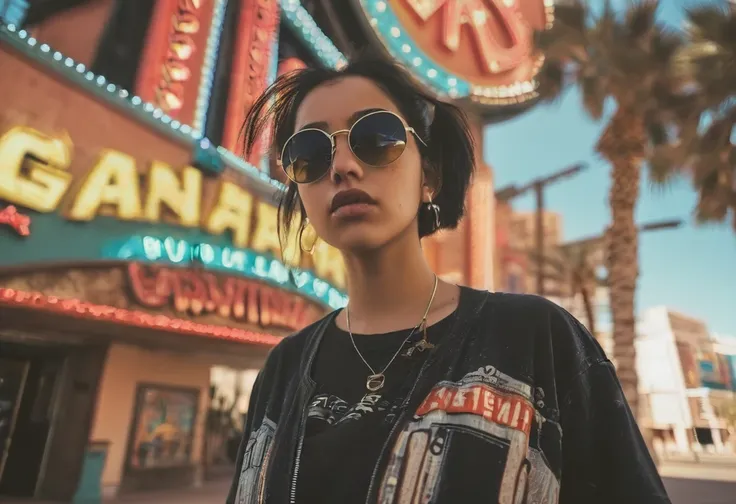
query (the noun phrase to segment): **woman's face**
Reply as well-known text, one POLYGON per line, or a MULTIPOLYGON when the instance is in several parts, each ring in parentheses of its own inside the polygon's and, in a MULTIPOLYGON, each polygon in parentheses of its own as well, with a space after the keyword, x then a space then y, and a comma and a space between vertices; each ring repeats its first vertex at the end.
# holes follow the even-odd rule
MULTIPOLYGON (((431 195, 429 188, 423 186, 421 161, 416 138, 407 132, 407 146, 399 158, 387 166, 373 167, 358 160, 351 151, 345 133, 335 136, 336 150, 330 172, 315 183, 298 185, 298 191, 310 222, 322 240, 343 251, 365 251, 378 248, 406 233, 418 234, 416 217, 421 201, 428 202, 431 195)), ((396 113, 406 121, 390 98, 369 79, 353 75, 321 85, 309 93, 297 110, 295 132, 305 128, 318 128, 330 134, 338 130, 348 130, 357 119, 374 110, 386 110, 396 113)))

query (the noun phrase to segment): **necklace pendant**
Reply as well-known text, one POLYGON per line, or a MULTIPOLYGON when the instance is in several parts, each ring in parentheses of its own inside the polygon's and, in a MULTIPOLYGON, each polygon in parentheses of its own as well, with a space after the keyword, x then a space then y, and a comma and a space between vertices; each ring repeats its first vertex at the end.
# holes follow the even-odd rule
POLYGON ((425 339, 422 339, 416 344, 414 348, 416 348, 418 351, 423 352, 424 350, 431 349, 435 347, 436 346, 425 339))
POLYGON ((366 387, 369 392, 376 392, 382 388, 383 388, 385 381, 385 376, 383 373, 379 373, 368 376, 366 383, 366 387))

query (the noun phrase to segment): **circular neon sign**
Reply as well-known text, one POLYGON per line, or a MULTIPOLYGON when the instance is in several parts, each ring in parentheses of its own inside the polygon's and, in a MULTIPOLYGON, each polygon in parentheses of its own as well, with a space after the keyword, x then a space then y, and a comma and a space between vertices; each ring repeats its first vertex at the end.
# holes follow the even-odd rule
POLYGON ((521 103, 537 97, 537 84, 535 77, 543 62, 543 56, 535 52, 532 44, 534 31, 550 28, 554 18, 553 0, 356 0, 374 33, 391 56, 412 70, 415 75, 436 93, 458 99, 467 98, 485 105, 508 105, 521 103))

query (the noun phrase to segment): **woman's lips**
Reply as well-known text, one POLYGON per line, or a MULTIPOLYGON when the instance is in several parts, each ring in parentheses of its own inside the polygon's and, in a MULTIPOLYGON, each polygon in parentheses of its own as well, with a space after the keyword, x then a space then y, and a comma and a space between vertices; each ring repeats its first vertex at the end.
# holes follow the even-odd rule
POLYGON ((374 210, 376 206, 375 204, 365 203, 354 203, 345 205, 339 207, 330 214, 336 218, 359 218, 367 215, 374 210))
POLYGON ((359 218, 368 214, 376 205, 376 201, 366 192, 357 188, 352 188, 340 191, 333 196, 330 207, 330 213, 333 217, 342 218, 359 218))

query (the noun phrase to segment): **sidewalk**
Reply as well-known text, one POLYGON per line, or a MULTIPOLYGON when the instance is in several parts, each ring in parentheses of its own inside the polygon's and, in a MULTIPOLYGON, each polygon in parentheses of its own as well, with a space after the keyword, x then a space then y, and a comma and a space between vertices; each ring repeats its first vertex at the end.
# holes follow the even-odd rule
POLYGON ((663 477, 718 481, 725 482, 736 482, 736 455, 730 454, 701 453, 697 454, 669 454, 659 454, 658 461, 659 472, 663 477))
MULTIPOLYGON (((733 502, 734 489, 728 482, 736 482, 736 467, 705 465, 678 463, 668 463, 666 467, 661 467, 660 471, 665 478, 665 485, 670 493, 674 504, 725 504, 733 502)), ((198 488, 129 494, 114 499, 106 500, 103 504, 224 504, 231 479, 222 479, 206 482, 202 487, 198 488)), ((47 503, 30 500, 3 501, 3 504, 62 504, 60 503, 47 503)))
MULTIPOLYGON (((104 500, 103 504, 224 504, 231 482, 230 478, 206 482, 202 487, 177 490, 167 490, 135 493, 104 500)), ((2 504, 68 504, 59 502, 39 501, 32 499, 13 499, 7 500, 3 498, 2 504)))
POLYGON ((704 480, 727 482, 736 482, 736 463, 723 461, 711 462, 675 461, 662 461, 659 466, 659 471, 662 477, 704 480))
POLYGON ((169 490, 123 495, 116 498, 104 501, 104 504, 224 504, 231 483, 231 479, 223 479, 215 481, 209 481, 205 483, 199 488, 191 488, 183 490, 169 490))

